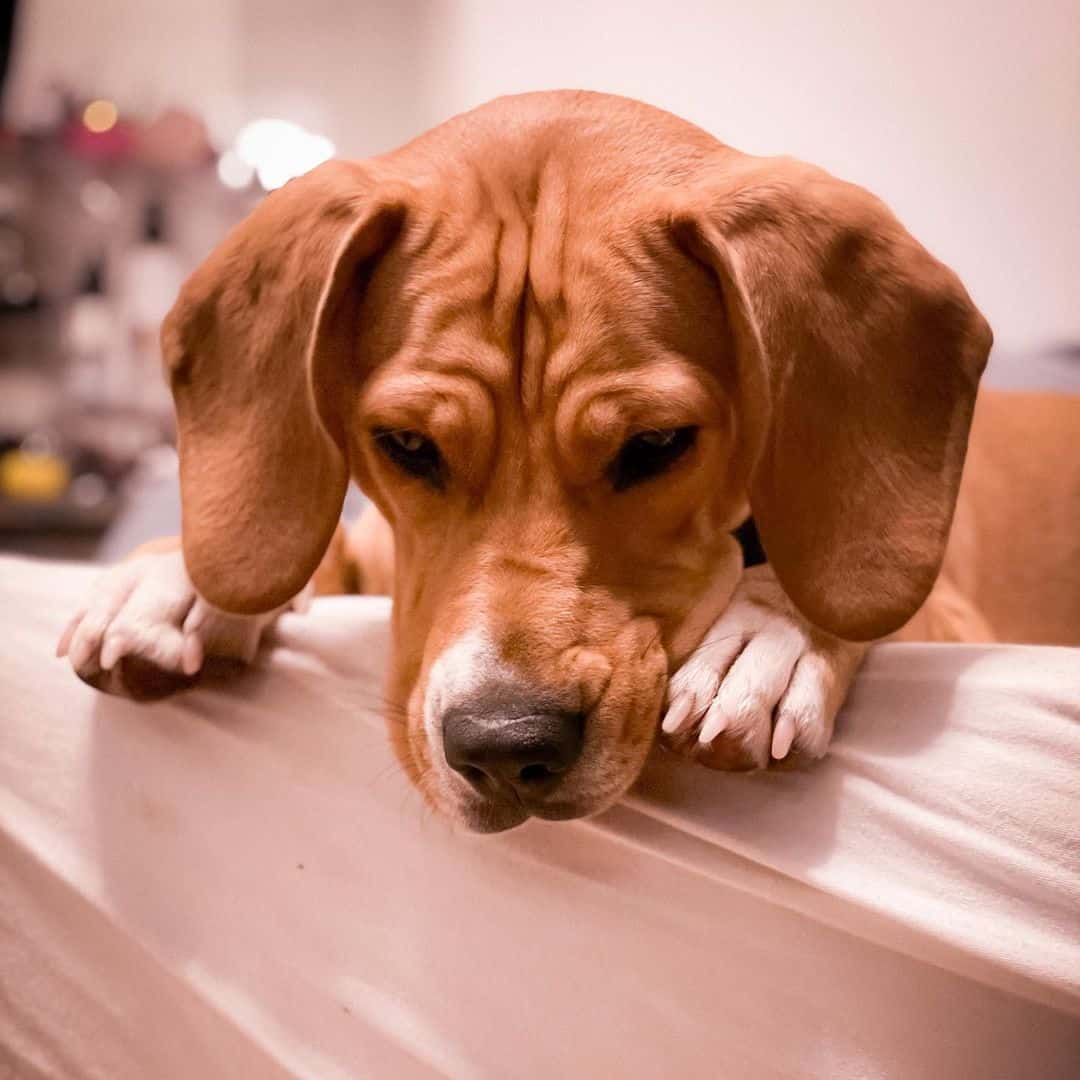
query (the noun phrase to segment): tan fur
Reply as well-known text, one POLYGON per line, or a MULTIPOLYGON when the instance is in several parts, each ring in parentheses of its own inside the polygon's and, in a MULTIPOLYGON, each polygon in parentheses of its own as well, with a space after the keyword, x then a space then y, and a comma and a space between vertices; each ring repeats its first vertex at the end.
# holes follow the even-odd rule
MULTIPOLYGON (((199 593, 228 612, 257 613, 284 603, 315 571, 319 588, 394 589, 394 654, 388 696, 407 722, 390 726, 402 762, 433 804, 478 828, 505 828, 519 811, 482 805, 454 788, 424 717, 431 669, 455 642, 480 640, 530 688, 589 716, 581 758, 541 816, 573 816, 606 806, 632 783, 653 741, 667 680, 733 597, 742 563, 730 532, 752 507, 780 581, 820 658, 840 654, 846 681, 865 641, 900 628, 923 603, 941 563, 961 472, 976 387, 991 334, 955 276, 928 254, 872 195, 798 162, 744 156, 676 117, 625 99, 569 92, 507 98, 446 123, 396 152, 362 164, 328 163, 269 196, 187 283, 162 333, 179 421, 185 560, 199 593), (663 478, 614 492, 609 466, 635 432, 696 426, 696 445, 663 478), (415 430, 436 441, 447 471, 442 491, 404 474, 375 444, 379 430, 415 430), (333 533, 350 473, 376 506, 348 539, 333 533)), ((737 758, 725 732, 712 746, 716 765, 737 758)))
POLYGON ((964 641, 1080 645, 1080 395, 982 390, 979 395, 956 513, 941 574, 928 600, 914 619, 895 636, 900 640, 964 641))

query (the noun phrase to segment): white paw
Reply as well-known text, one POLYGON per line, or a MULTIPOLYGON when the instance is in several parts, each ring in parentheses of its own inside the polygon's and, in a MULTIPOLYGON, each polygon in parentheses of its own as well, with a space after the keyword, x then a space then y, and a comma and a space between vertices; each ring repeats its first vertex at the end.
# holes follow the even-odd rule
POLYGON ((669 680, 667 712, 662 721, 662 733, 672 748, 718 768, 762 768, 794 751, 812 759, 824 755, 832 735, 834 719, 867 646, 845 642, 816 630, 794 609, 767 565, 746 571, 729 605, 694 652, 669 680))
POLYGON ((138 555, 105 571, 95 582, 86 603, 67 626, 57 646, 57 656, 66 656, 79 677, 102 690, 138 697, 160 696, 189 684, 200 671, 207 656, 250 662, 254 657, 263 631, 279 612, 255 616, 233 616, 215 609, 197 595, 187 573, 180 550, 138 555))

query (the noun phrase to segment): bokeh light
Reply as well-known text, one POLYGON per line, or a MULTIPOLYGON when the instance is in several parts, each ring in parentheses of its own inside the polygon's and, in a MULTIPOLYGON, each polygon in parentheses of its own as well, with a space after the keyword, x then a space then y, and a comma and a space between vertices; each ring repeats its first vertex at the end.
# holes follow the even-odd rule
POLYGON ((222 154, 218 161, 217 167, 218 177, 225 186, 237 190, 242 190, 250 184, 254 176, 254 168, 233 150, 228 150, 222 154))
POLYGON ((285 184, 288 180, 307 172, 333 156, 334 144, 324 136, 313 133, 292 122, 278 119, 263 118, 247 124, 238 135, 235 148, 237 157, 254 170, 263 189, 272 190, 285 184))
POLYGON ((89 131, 98 134, 111 130, 116 124, 118 120, 118 109, 114 102, 106 99, 97 99, 87 104, 83 112, 83 123, 89 131))

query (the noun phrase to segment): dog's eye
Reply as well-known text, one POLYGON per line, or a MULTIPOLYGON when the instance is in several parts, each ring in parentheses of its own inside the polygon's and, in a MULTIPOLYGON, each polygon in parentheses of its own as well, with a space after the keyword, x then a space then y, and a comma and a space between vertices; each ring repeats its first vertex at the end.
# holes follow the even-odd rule
POLYGON ((373 434, 376 445, 385 456, 405 472, 426 482, 439 490, 444 486, 444 465, 442 457, 434 441, 415 430, 376 429, 373 434))
POLYGON ((611 481, 616 491, 620 491, 658 475, 665 471, 694 445, 698 429, 694 425, 671 429, 646 431, 635 435, 626 441, 612 465, 610 471, 611 481))

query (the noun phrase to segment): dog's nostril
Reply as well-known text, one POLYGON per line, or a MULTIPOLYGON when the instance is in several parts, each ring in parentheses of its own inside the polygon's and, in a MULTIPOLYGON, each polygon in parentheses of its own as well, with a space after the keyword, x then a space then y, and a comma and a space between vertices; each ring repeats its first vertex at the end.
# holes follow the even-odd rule
POLYGON ((474 785, 479 785, 487 778, 487 774, 479 768, 471 765, 461 765, 458 770, 464 778, 474 785))
POLYGON ((519 780, 527 784, 535 784, 548 779, 556 775, 555 771, 550 768, 546 765, 541 763, 535 763, 522 768, 519 774, 519 780))

